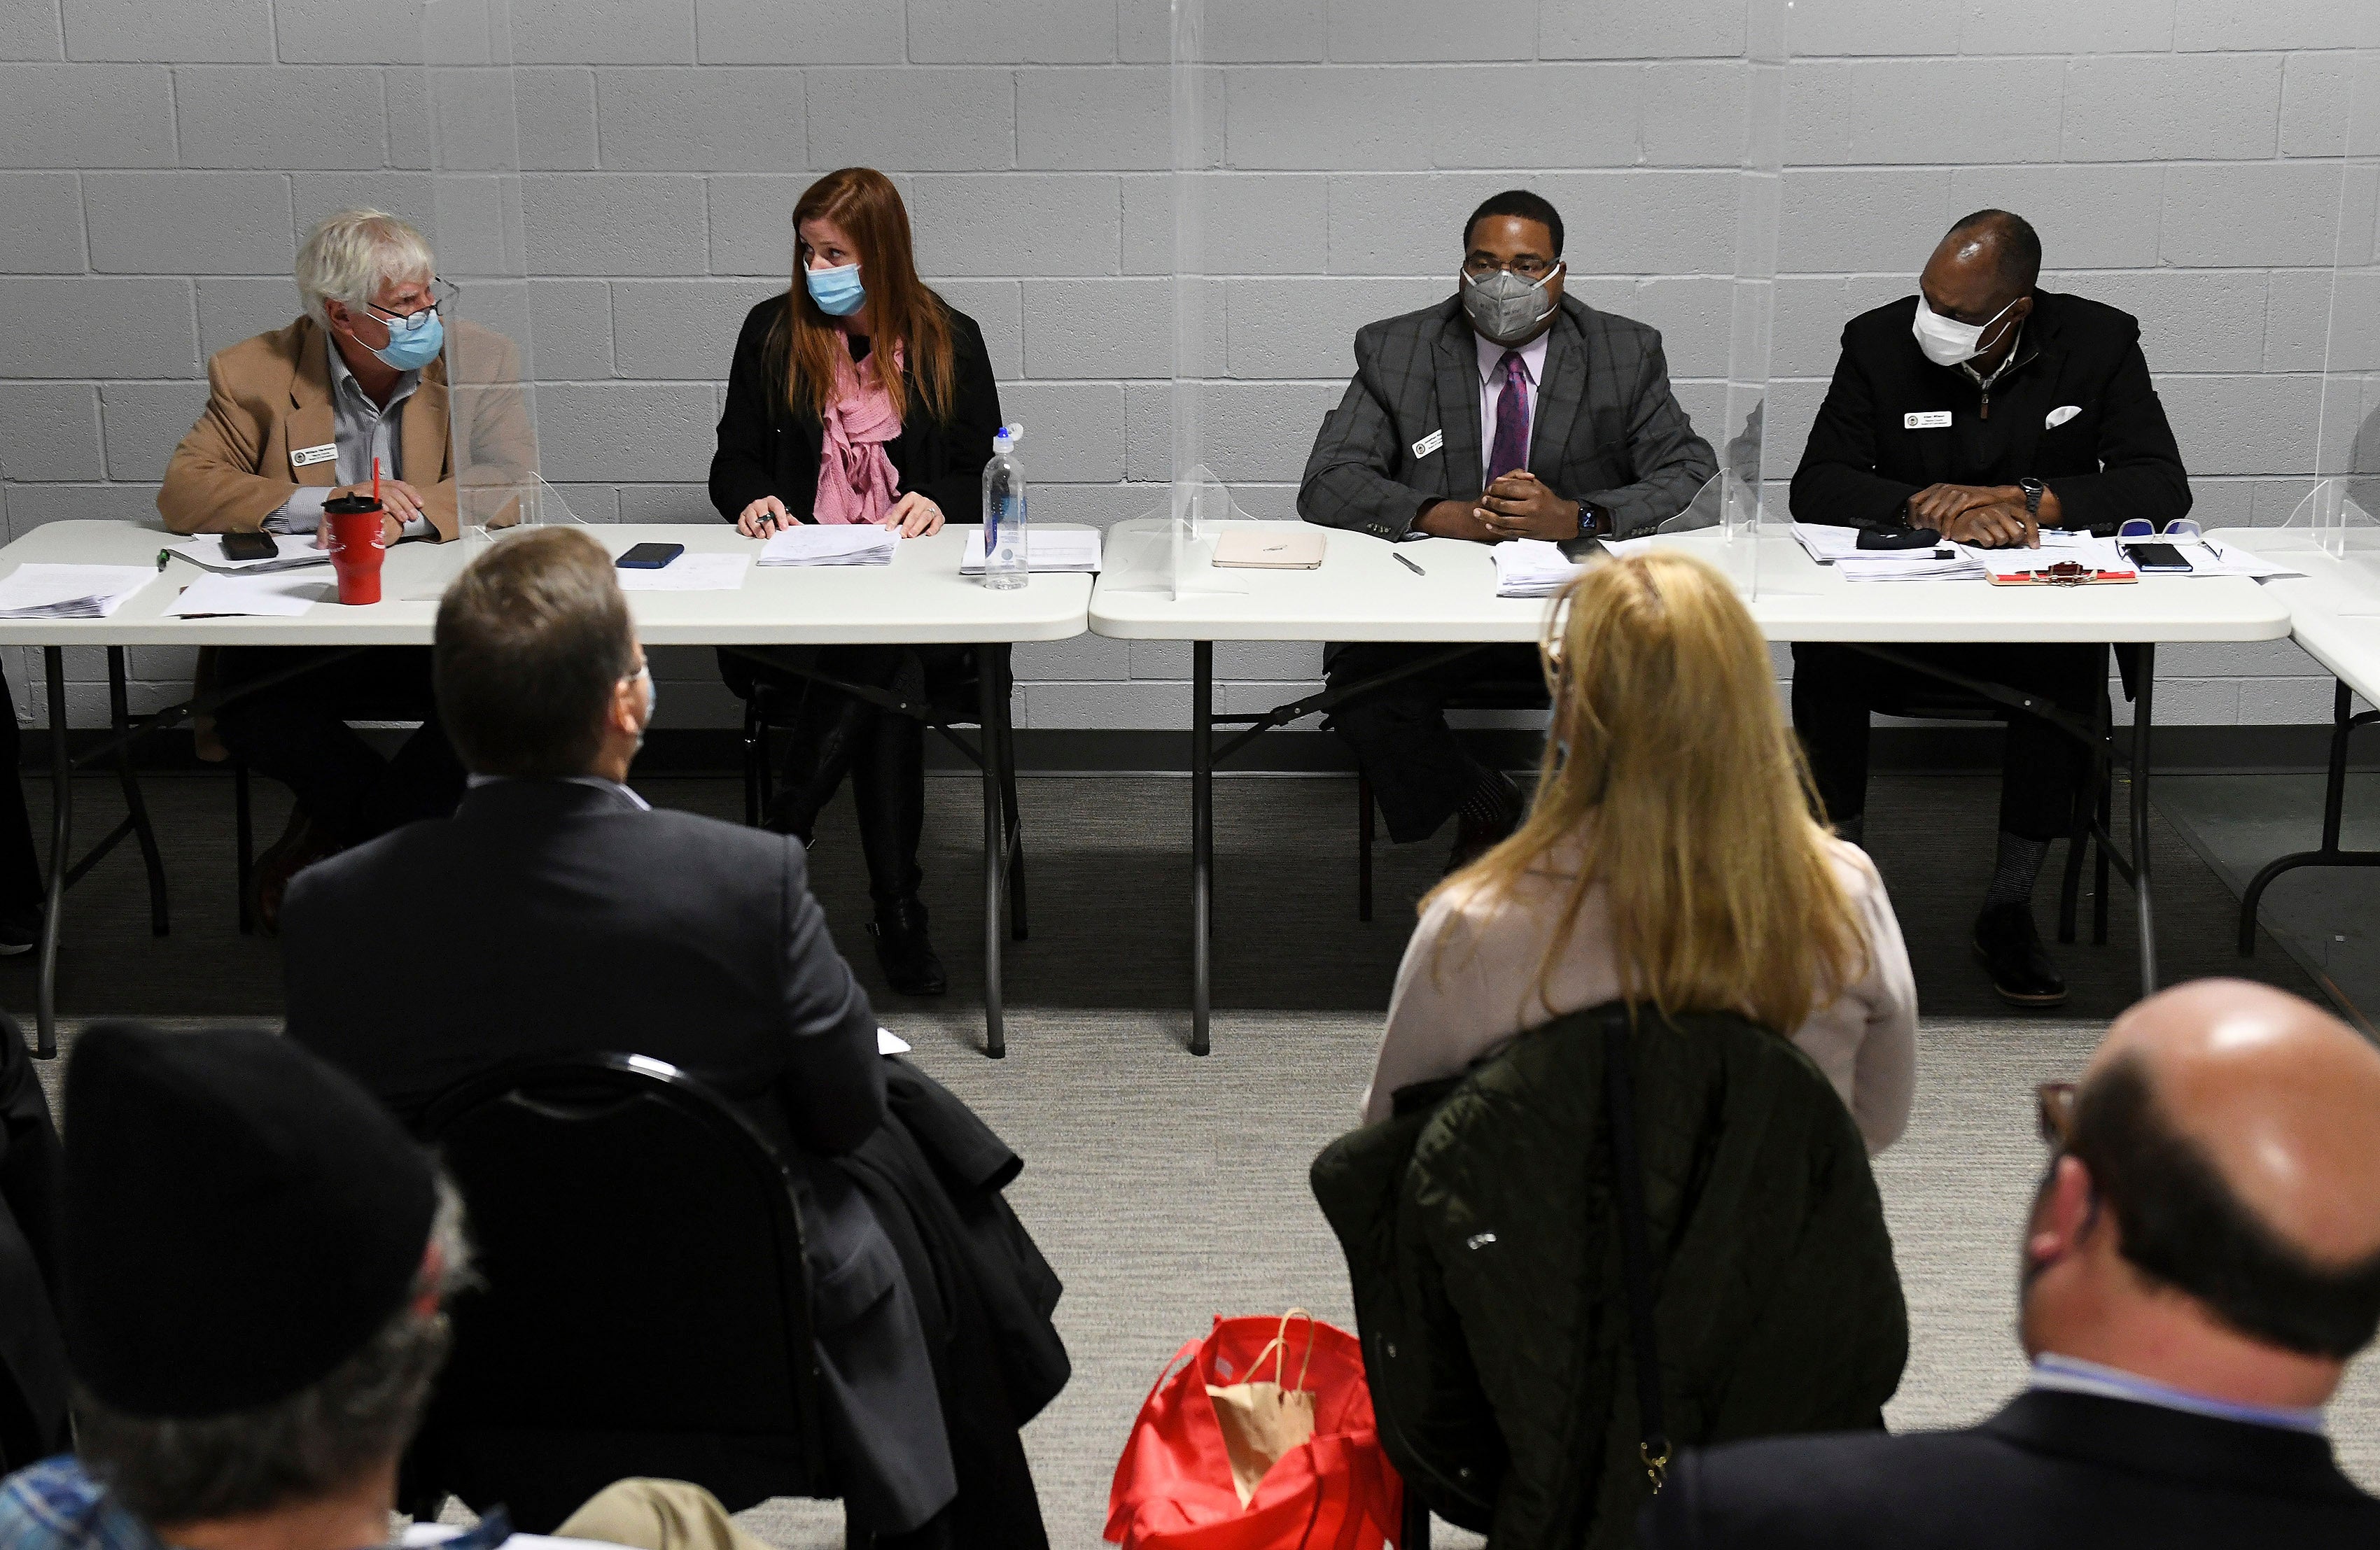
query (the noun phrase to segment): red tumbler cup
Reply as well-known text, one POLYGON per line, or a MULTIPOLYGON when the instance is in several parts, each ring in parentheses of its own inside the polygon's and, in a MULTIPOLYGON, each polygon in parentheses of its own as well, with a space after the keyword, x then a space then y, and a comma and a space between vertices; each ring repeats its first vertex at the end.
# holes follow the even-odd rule
POLYGON ((337 582, 337 601, 342 604, 359 605, 377 603, 382 599, 382 566, 386 546, 384 540, 385 513, 380 502, 367 494, 335 497, 324 503, 322 521, 337 582))

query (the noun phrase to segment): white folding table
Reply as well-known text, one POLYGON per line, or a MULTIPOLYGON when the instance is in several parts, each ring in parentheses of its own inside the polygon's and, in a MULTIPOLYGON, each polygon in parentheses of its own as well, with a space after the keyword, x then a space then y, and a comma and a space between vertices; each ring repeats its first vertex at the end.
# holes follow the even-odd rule
MULTIPOLYGON (((477 541, 399 544, 384 559, 382 602, 358 608, 320 601, 299 617, 173 619, 164 614, 184 587, 205 573, 183 560, 160 561, 171 536, 155 525, 119 521, 67 521, 45 525, 0 549, 0 577, 25 563, 160 564, 160 575, 105 619, 0 620, 0 645, 43 648, 54 792, 53 836, 36 1007, 40 1053, 54 1053, 55 968, 67 887, 125 837, 138 838, 150 873, 153 929, 165 930, 162 865, 131 772, 129 744, 191 713, 189 701, 136 719, 126 707, 123 650, 130 646, 356 648, 431 644, 439 595, 477 548, 477 541), (63 650, 71 646, 107 649, 114 735, 79 758, 69 756, 63 650), (115 760, 130 808, 127 818, 84 859, 70 866, 72 771, 104 757, 115 760)), ((1013 757, 1006 648, 1016 642, 1065 639, 1084 631, 1090 576, 1037 574, 1024 588, 993 591, 958 571, 969 528, 951 527, 931 538, 903 541, 889 566, 750 567, 738 591, 633 591, 628 598, 644 645, 736 647, 872 644, 965 644, 985 648, 981 708, 985 803, 985 983, 987 1054, 1004 1054, 1001 925, 1012 848, 1001 798, 1000 771, 1013 757)), ((642 540, 684 544, 689 552, 759 552, 762 545, 724 525, 603 525, 585 528, 615 554, 642 540)))
MULTIPOLYGON (((1208 1052, 1210 992, 1213 765, 1263 732, 1319 712, 1383 680, 1308 696, 1261 714, 1219 717, 1213 713, 1213 643, 1218 640, 1394 641, 1466 646, 1538 640, 1548 602, 1496 598, 1493 563, 1488 546, 1437 538, 1393 544, 1367 534, 1329 530, 1324 564, 1310 572, 1211 568, 1212 539, 1190 546, 1180 597, 1110 571, 1093 590, 1087 618, 1093 633, 1118 638, 1193 642, 1192 1052, 1208 1052), (1220 747, 1212 740, 1216 723, 1253 723, 1220 747)), ((2156 985, 2146 837, 2155 647, 2161 642, 2254 641, 2288 635, 2290 616, 2279 598, 2241 578, 2147 576, 2135 585, 1996 587, 1981 580, 1852 584, 1816 563, 1782 530, 1737 541, 1758 544, 1754 616, 1768 639, 1887 646, 1901 643, 2121 643, 2140 648, 2132 751, 2131 857, 2116 861, 2135 888, 2143 993, 2156 985)), ((1658 540, 1717 556, 1719 533, 1708 530, 1658 540)))
POLYGON ((2353 696, 2380 707, 2380 537, 2368 529, 2353 529, 2357 547, 2338 555, 2321 548, 2307 528, 2218 529, 2212 538, 2306 572, 2302 577, 2274 577, 2261 584, 2289 608, 2293 640, 2335 677, 2334 722, 2329 753, 2322 839, 2319 848, 2278 857, 2258 872, 2242 892, 2238 951, 2241 956, 2252 955, 2259 902, 2267 885, 2284 873, 2303 866, 2380 866, 2380 852, 2343 850, 2340 843, 2348 757, 2352 731, 2380 721, 2380 708, 2355 713, 2353 696))

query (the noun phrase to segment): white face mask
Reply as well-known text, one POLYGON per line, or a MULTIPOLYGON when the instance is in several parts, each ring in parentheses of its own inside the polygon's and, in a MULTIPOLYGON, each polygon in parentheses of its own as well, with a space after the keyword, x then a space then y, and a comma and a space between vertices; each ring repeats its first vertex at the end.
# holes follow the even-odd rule
POLYGON ((1981 351, 1980 339, 2017 301, 2013 300, 1982 325, 1968 325, 1941 316, 1931 309, 1921 291, 1912 322, 1912 335, 1928 359, 1942 367, 1954 367, 1975 357, 1981 351))

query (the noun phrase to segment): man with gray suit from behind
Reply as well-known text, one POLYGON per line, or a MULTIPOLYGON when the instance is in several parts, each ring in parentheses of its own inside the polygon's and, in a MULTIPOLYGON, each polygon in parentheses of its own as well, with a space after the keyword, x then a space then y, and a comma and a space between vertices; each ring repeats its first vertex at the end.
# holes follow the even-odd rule
MULTIPOLYGON (((1548 200, 1523 189, 1488 199, 1466 223, 1457 295, 1425 309, 1366 325, 1355 337, 1356 375, 1318 433, 1296 501, 1304 519, 1396 541, 1429 535, 1481 542, 1624 535, 1678 515, 1717 470, 1714 455, 1674 397, 1658 330, 1564 297, 1563 222, 1548 200)), ((1391 839, 1402 843, 1427 839, 1453 814, 1461 819, 1448 870, 1465 864, 1514 829, 1524 805, 1512 781, 1463 751, 1444 720, 1447 698, 1475 683, 1537 678, 1535 646, 1489 646, 1416 670, 1448 649, 1443 644, 1336 643, 1325 649, 1326 674, 1334 692, 1402 673, 1336 708, 1330 723, 1352 746, 1373 786, 1391 839)))

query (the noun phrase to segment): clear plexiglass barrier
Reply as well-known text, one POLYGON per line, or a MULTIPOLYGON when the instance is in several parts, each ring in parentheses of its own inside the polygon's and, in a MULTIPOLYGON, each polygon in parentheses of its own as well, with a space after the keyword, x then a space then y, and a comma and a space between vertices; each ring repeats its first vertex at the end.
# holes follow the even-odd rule
POLYGON ((2375 582, 2380 582, 2380 50, 2362 50, 2341 57, 2344 80, 2336 250, 2322 334, 2323 375, 2314 439, 2314 486, 2291 513, 2287 527, 2307 530, 2316 544, 2335 556, 2353 556, 2374 568, 2375 582))
POLYGON ((445 360, 450 384, 450 421, 462 534, 477 539, 521 526, 579 520, 542 472, 537 411, 539 380, 529 321, 528 244, 521 188, 516 75, 513 67, 510 0, 426 0, 420 18, 431 153, 432 223, 447 328, 445 360))

